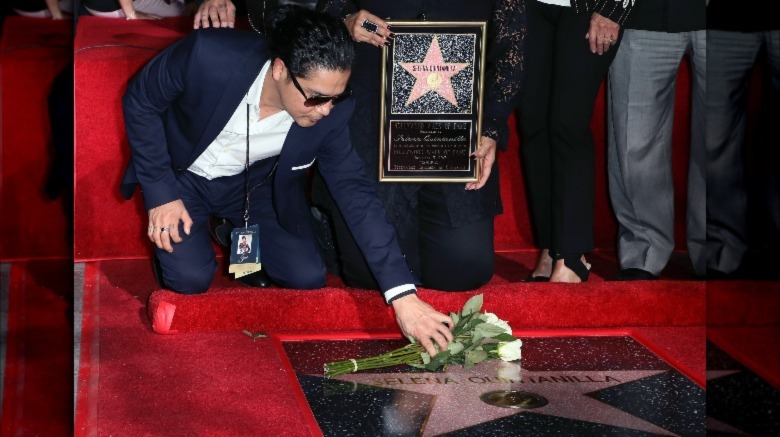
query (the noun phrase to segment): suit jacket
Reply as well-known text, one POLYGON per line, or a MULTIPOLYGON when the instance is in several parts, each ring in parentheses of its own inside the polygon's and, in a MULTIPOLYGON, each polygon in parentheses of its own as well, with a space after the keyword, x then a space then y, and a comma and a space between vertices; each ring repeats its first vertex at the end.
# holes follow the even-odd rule
POLYGON ((590 12, 596 12, 605 17, 623 26, 628 17, 631 10, 637 0, 572 0, 571 4, 577 13, 590 12))
MULTIPOLYGON (((122 182, 121 191, 128 200, 139 183, 143 192, 145 206, 148 210, 179 198, 176 175, 186 171, 222 130, 268 59, 265 37, 251 32, 229 29, 204 29, 193 32, 158 55, 131 81, 123 98, 125 123, 131 150, 131 159, 122 182)), ((306 238, 314 238, 306 192, 308 168, 317 160, 320 171, 383 291, 414 281, 400 251, 393 228, 386 222, 385 215, 374 188, 351 144, 347 126, 355 101, 349 99, 334 106, 330 114, 311 127, 303 128, 293 123, 281 150, 274 179, 274 205, 280 224, 291 233, 306 238)))

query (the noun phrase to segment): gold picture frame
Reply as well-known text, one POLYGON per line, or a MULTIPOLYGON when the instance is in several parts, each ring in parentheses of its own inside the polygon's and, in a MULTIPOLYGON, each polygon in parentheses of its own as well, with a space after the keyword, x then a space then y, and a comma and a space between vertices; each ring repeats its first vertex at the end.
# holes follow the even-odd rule
POLYGON ((478 149, 481 136, 487 32, 487 23, 482 21, 439 22, 421 21, 389 21, 395 36, 390 45, 383 48, 381 80, 379 155, 379 182, 475 182, 479 180, 480 170, 478 163, 471 155, 478 149))

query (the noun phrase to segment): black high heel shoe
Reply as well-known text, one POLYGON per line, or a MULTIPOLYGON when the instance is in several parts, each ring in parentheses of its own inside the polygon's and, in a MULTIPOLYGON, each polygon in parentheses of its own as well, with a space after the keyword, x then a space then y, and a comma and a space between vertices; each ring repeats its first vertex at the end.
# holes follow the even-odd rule
MULTIPOLYGON (((550 280, 550 276, 545 276, 541 275, 537 276, 534 276, 532 271, 527 278, 522 281, 525 282, 530 282, 528 283, 537 282, 549 282, 550 280)), ((554 264, 554 257, 553 259, 551 255, 549 255, 553 260, 553 266, 554 264)))
POLYGON ((549 282, 551 277, 547 276, 534 276, 530 273, 529 276, 521 282, 549 282))
POLYGON ((554 261, 563 260, 565 266, 571 270, 580 278, 581 282, 586 282, 589 276, 590 270, 588 265, 582 261, 582 254, 556 254, 552 257, 554 261))

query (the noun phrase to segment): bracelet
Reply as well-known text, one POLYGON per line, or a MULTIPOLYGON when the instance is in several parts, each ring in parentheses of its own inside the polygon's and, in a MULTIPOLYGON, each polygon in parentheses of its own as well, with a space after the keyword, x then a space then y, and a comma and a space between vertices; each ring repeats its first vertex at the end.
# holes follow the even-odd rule
POLYGON ((135 10, 132 10, 130 14, 126 16, 126 20, 135 20, 136 18, 135 10))

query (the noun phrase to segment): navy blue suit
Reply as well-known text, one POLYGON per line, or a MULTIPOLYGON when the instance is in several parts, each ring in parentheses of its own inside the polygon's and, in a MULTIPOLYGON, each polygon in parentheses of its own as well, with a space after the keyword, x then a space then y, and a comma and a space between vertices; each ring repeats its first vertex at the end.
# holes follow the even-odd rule
MULTIPOLYGON (((193 230, 183 243, 174 244, 173 256, 186 256, 189 239, 197 238, 200 242, 192 252, 202 252, 202 240, 208 245, 207 216, 220 213, 240 225, 243 203, 243 174, 206 180, 187 170, 223 129, 269 57, 264 37, 250 32, 229 29, 205 29, 194 32, 156 56, 130 83, 123 99, 125 121, 132 157, 123 179, 121 191, 129 199, 138 185, 142 188, 146 210, 182 198, 194 222, 193 230)), ((271 278, 284 285, 300 288, 313 288, 324 285, 325 267, 317 252, 306 195, 308 169, 315 161, 383 291, 414 281, 399 249, 393 229, 387 222, 372 181, 368 179, 350 141, 347 125, 354 107, 354 101, 349 99, 334 106, 329 115, 311 127, 303 128, 293 123, 279 156, 255 163, 250 172, 253 186, 269 173, 272 159, 277 165, 271 183, 252 191, 250 223, 260 222, 261 262, 271 278)), ((209 249, 207 265, 190 266, 190 274, 200 277, 199 283, 210 282, 216 264, 213 252, 209 249)), ((166 280, 170 284, 171 268, 179 268, 186 260, 161 259, 166 280)), ((206 260, 201 253, 194 253, 200 264, 206 260)), ((162 258, 168 253, 157 249, 162 258)), ((200 292, 206 289, 176 291, 200 292)))

